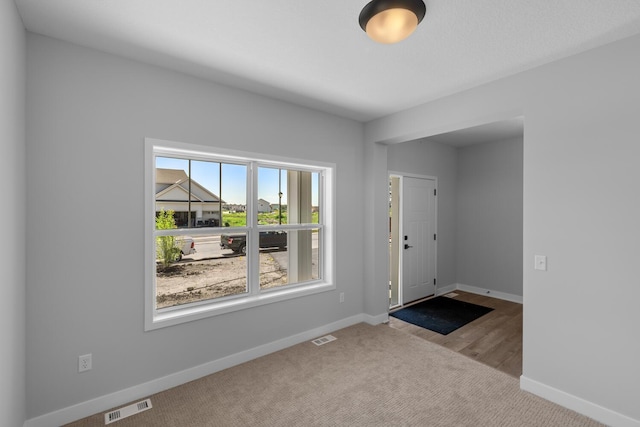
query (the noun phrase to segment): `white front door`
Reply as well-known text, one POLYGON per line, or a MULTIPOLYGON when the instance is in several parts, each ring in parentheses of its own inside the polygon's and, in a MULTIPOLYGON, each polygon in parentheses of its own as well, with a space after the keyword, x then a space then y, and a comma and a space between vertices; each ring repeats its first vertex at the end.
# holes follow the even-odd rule
POLYGON ((404 177, 402 181, 402 229, 400 247, 402 254, 402 305, 419 299, 435 294, 436 264, 436 207, 435 180, 409 177, 404 177))

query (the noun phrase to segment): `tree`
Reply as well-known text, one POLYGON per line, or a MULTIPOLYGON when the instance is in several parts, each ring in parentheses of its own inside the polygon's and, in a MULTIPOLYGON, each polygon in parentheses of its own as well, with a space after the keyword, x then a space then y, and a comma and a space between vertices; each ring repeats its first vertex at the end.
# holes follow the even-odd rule
MULTIPOLYGON (((163 267, 167 267, 170 263, 175 261, 180 256, 180 248, 176 236, 158 236, 156 239, 157 257, 161 262, 163 267)), ((166 211, 162 208, 156 217, 156 229, 161 230, 173 229, 177 228, 175 223, 174 212, 173 210, 166 211)))

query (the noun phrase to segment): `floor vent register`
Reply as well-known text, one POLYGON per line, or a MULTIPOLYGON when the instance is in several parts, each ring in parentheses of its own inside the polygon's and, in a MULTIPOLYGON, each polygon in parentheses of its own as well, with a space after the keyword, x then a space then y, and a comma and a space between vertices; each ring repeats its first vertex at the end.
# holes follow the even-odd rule
POLYGON ((335 340, 337 339, 333 336, 331 335, 327 335, 313 340, 312 341, 315 345, 319 346, 335 340))
POLYGON ((116 410, 109 412, 105 414, 105 425, 107 425, 125 418, 138 413, 148 410, 152 408, 151 399, 146 399, 146 400, 138 402, 116 410))

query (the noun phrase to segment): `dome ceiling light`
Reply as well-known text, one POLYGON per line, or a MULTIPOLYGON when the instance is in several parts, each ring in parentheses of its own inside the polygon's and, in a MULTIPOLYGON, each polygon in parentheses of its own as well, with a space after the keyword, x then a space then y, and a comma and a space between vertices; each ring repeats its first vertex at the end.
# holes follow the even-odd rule
POLYGON ((426 6, 422 0, 373 0, 364 7, 360 14, 359 19, 360 25, 370 38, 379 43, 391 44, 396 43, 406 38, 412 34, 424 17, 426 12, 426 6))

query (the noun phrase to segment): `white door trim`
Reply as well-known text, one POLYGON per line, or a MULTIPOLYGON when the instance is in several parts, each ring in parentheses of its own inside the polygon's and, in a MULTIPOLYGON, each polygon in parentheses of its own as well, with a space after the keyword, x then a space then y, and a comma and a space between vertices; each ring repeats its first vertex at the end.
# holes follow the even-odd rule
MULTIPOLYGON (((404 191, 404 177, 429 180, 434 181, 436 191, 434 224, 436 236, 438 233, 438 197, 439 193, 438 184, 438 176, 433 176, 394 171, 388 171, 387 176, 388 176, 387 181, 391 176, 400 178, 400 186, 399 191, 402 195, 404 191)), ((442 285, 437 283, 438 273, 438 237, 435 244, 434 265, 434 275, 436 280, 436 284, 434 288, 434 295, 437 295, 438 285, 442 285)), ((403 278, 401 273, 398 279, 398 300, 399 306, 402 306, 403 298, 402 292, 403 290, 403 278)), ((399 265, 403 266, 403 260, 402 239, 399 239, 398 244, 400 246, 399 251, 399 265)), ((401 219, 399 226, 399 236, 403 236, 403 222, 401 219)), ((403 202, 401 201, 399 208, 400 209, 399 218, 403 219, 403 202)), ((387 258, 389 261, 391 254, 387 246, 387 258)))

